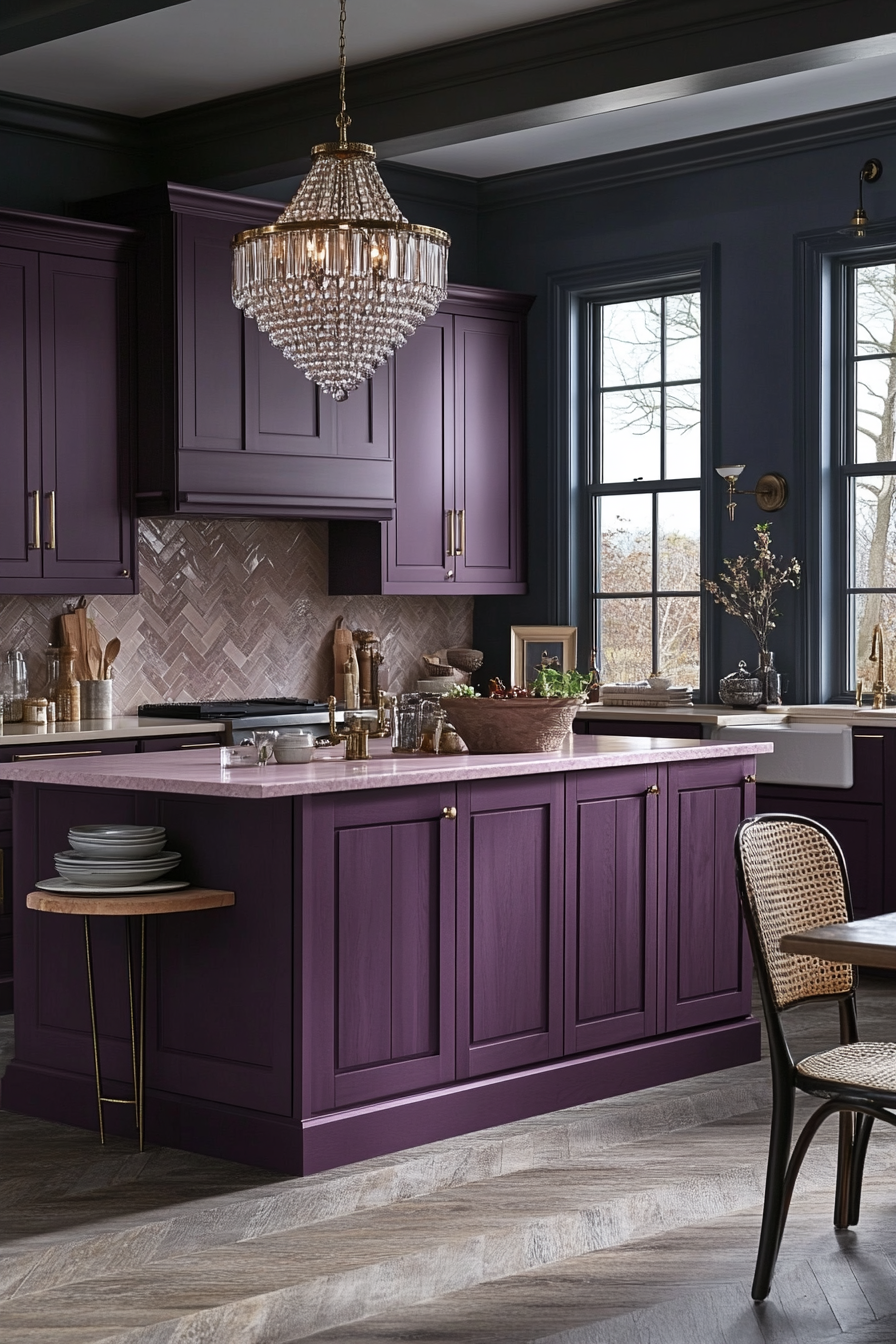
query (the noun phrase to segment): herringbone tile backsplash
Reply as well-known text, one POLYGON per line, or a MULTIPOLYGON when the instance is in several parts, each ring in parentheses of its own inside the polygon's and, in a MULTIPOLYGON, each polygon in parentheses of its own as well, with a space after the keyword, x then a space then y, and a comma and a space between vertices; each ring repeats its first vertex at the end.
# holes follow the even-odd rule
MULTIPOLYGON (((472 632, 473 599, 456 597, 330 597, 327 593, 327 524, 313 521, 143 519, 139 532, 140 593, 132 597, 92 597, 88 607, 104 642, 118 634, 123 646, 115 665, 115 713, 133 713, 141 702, 229 697, 294 695, 323 698, 332 692, 332 634, 337 617, 344 615, 350 627, 373 629, 380 637, 391 689, 409 689, 422 674, 420 655, 440 648, 470 646, 472 632)), ((0 597, 0 651, 19 646, 27 653, 33 690, 39 692, 44 683, 43 650, 55 635, 53 619, 62 609, 61 597, 0 597)))

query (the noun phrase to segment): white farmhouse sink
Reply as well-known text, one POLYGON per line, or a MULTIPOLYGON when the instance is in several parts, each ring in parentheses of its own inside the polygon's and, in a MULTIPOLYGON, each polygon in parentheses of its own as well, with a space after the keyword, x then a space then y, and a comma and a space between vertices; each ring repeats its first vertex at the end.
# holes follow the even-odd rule
POLYGON ((820 722, 806 722, 795 724, 772 723, 767 726, 716 727, 711 732, 712 739, 730 742, 772 742, 774 753, 757 757, 756 770, 758 783, 845 789, 853 787, 853 761, 851 729, 848 724, 835 724, 820 722))

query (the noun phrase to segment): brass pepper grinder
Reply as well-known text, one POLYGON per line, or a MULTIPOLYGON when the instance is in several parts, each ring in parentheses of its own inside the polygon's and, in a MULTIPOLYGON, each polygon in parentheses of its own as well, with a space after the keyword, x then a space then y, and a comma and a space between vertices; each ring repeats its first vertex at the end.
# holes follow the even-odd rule
POLYGON ((352 717, 348 725, 348 730, 345 737, 345 760, 367 760, 371 759, 368 747, 369 720, 361 717, 352 717))
POLYGON ((378 668, 383 659, 379 649, 380 639, 373 631, 359 629, 352 633, 357 646, 357 655, 360 672, 360 708, 372 708, 378 706, 378 668))

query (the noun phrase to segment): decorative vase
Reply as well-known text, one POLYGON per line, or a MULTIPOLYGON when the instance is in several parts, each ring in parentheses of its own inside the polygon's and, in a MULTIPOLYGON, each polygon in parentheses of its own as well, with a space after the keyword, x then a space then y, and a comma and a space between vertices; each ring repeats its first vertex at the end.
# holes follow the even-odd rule
POLYGON ((773 652, 760 649, 759 664, 752 676, 760 681, 762 692, 762 696, 759 702, 762 705, 777 705, 782 703, 781 684, 781 675, 775 666, 773 652))

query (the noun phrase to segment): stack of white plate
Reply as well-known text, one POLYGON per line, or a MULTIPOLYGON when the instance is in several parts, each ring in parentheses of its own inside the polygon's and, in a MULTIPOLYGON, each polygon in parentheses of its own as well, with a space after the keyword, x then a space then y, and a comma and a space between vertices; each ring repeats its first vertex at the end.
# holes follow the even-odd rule
POLYGON ((140 886, 157 882, 177 867, 182 857, 178 852, 164 850, 166 835, 164 827, 124 825, 85 825, 71 828, 67 837, 72 848, 55 854, 55 865, 60 878, 82 887, 121 887, 140 886))

